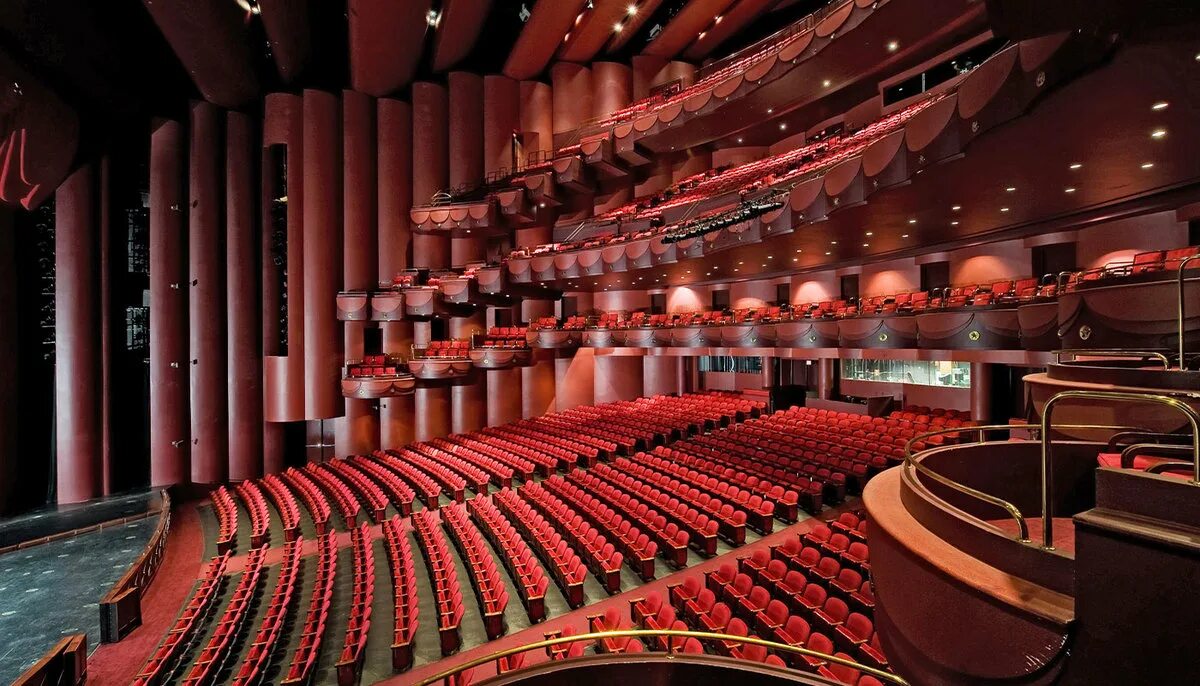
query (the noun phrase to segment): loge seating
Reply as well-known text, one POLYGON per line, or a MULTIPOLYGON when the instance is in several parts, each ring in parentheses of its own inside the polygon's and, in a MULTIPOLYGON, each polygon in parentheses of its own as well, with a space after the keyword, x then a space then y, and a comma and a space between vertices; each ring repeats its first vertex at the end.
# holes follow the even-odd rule
POLYGON ((393 587, 393 637, 391 646, 393 670, 397 672, 405 671, 412 666, 414 658, 414 643, 418 622, 418 602, 414 560, 412 551, 399 516, 394 516, 382 524, 393 587))
POLYGON ((295 538, 285 544, 280 569, 280 575, 273 591, 264 617, 258 631, 252 640, 245 658, 231 681, 234 686, 250 686, 264 681, 265 677, 264 672, 268 666, 282 636, 292 607, 292 600, 298 588, 297 584, 299 568, 301 564, 301 550, 303 542, 302 538, 295 538))
POLYGON ((248 553, 246 566, 230 599, 210 636, 208 641, 196 657, 181 683, 187 686, 198 686, 207 684, 220 673, 232 652, 231 647, 245 621, 249 607, 253 601, 261 577, 265 547, 256 547, 248 553))
POLYGON ((332 600, 336 575, 337 559, 337 545, 335 535, 330 531, 317 540, 316 571, 310 601, 300 628, 300 639, 281 683, 291 685, 308 684, 319 654, 326 627, 326 622, 332 600))
POLYGON ((481 532, 500 552, 503 563, 516 583, 518 591, 531 622, 537 622, 546 618, 545 595, 549 585, 549 579, 540 563, 506 517, 489 500, 477 498, 468 501, 466 507, 481 532))
POLYGON ((584 603, 583 582, 587 573, 587 568, 557 530, 552 526, 512 489, 503 489, 493 495, 493 501, 499 511, 511 522, 538 554, 560 587, 572 609, 580 607, 584 603))
POLYGON ((218 521, 218 536, 216 544, 218 552, 222 553, 232 551, 236 545, 238 522, 237 508, 234 499, 225 486, 221 486, 209 494, 213 509, 218 521))
POLYGON ((471 577, 473 587, 479 603, 487 637, 491 640, 498 638, 506 632, 504 613, 508 603, 507 591, 501 574, 497 569, 495 561, 479 531, 469 518, 464 505, 454 504, 440 510, 444 526, 450 534, 471 577))
POLYGON ((259 481, 273 502, 280 516, 284 533, 284 542, 290 542, 299 538, 299 528, 300 516, 299 505, 294 494, 284 481, 279 476, 271 474, 264 477, 259 481))
POLYGON ((436 593, 436 605, 438 612, 438 627, 441 655, 450 655, 457 651, 461 645, 460 626, 464 612, 461 589, 450 549, 435 519, 436 515, 429 510, 413 514, 411 520, 416 537, 423 554, 432 585, 436 593))
POLYGON ((189 647, 197 638, 197 633, 227 580, 224 573, 231 553, 225 552, 212 559, 205 574, 180 615, 175 621, 163 640, 133 680, 133 686, 156 686, 165 682, 173 673, 172 665, 189 647))
POLYGON ((425 348, 413 347, 413 356, 419 358, 452 359, 464 359, 468 357, 471 342, 467 340, 431 340, 425 348))

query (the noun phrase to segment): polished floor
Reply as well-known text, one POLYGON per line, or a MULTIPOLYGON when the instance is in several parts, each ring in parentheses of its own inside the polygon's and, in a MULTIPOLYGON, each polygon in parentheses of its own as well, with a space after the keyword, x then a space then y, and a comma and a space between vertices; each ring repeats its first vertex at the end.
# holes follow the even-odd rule
MULTIPOLYGON (((87 632, 89 651, 100 643, 98 601, 125 572, 141 552, 158 524, 158 517, 149 517, 132 522, 0 555, 0 664, 0 684, 10 683, 25 669, 34 663, 64 634, 87 632)), ((140 500, 140 507, 144 512, 145 502, 140 500)))

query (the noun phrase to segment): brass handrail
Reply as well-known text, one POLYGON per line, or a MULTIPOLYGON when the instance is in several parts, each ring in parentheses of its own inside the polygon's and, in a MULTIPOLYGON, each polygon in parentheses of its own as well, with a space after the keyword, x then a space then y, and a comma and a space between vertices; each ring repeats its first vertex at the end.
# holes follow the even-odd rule
POLYGON ((1070 355, 1073 359, 1082 356, 1089 356, 1109 358, 1134 357, 1147 357, 1155 359, 1163 364, 1164 369, 1170 369, 1170 359, 1163 353, 1154 351, 1144 350, 1100 349, 1077 349, 1062 349, 1054 351, 1057 360, 1061 364, 1063 355, 1070 355))
MULTIPOLYGON (((1050 464, 1051 454, 1051 441, 1049 435, 1053 410, 1061 401, 1078 399, 1105 400, 1120 402, 1159 404, 1178 411, 1187 419, 1191 426, 1193 441, 1193 478, 1189 483, 1200 486, 1200 415, 1187 404, 1177 398, 1165 395, 1107 391, 1069 390, 1059 393, 1048 400, 1043 408, 1041 422, 1041 470, 1043 537, 1043 549, 1053 550, 1053 507, 1052 503, 1053 475, 1050 464)), ((1200 395, 1184 394, 1199 399, 1200 395)))
MULTIPOLYGON (((1028 532, 1028 526, 1024 516, 1013 504, 1005 500, 959 483, 932 470, 916 460, 911 448, 914 444, 930 437, 958 433, 976 433, 978 438, 975 444, 985 444, 984 436, 987 431, 1015 430, 1040 431, 1045 436, 1046 427, 1029 424, 1018 425, 1007 424, 961 427, 950 427, 913 436, 905 445, 905 466, 914 468, 922 474, 952 489, 1005 510, 1016 522, 1019 530, 1018 543, 1031 543, 1028 532)), ((1087 424, 1054 425, 1048 428, 1060 430, 1067 429, 1097 431, 1140 430, 1139 428, 1117 425, 1087 424)), ((981 518, 972 517, 986 524, 981 518)))
MULTIPOLYGON (((1184 276, 1186 266, 1194 260, 1200 259, 1200 254, 1185 257, 1180 263, 1177 277, 1178 299, 1178 341, 1179 367, 1181 371, 1186 370, 1185 359, 1185 284, 1186 280, 1184 276)), ((1200 473, 1197 474, 1198 480, 1200 480, 1200 473)))
POLYGON ((753 636, 738 636, 720 633, 677 630, 628 629, 596 632, 550 638, 525 645, 494 652, 455 666, 416 682, 413 686, 428 686, 450 678, 469 669, 513 655, 556 645, 609 638, 635 638, 660 636, 665 637, 694 638, 700 641, 726 641, 752 645, 816 658, 856 669, 873 677, 900 686, 910 686, 903 677, 841 657, 826 654, 805 648, 763 639, 753 636))

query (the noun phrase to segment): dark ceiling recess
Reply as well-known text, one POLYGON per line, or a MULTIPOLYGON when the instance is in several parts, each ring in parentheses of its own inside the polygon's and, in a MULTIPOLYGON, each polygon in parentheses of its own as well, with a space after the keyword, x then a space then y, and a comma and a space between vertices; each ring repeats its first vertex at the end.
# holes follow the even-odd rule
MULTIPOLYGON (((484 24, 484 28, 470 55, 454 68, 482 74, 494 74, 500 72, 513 46, 529 18, 536 4, 536 0, 495 0, 484 24)), ((550 3, 556 0, 542 0, 550 3)))

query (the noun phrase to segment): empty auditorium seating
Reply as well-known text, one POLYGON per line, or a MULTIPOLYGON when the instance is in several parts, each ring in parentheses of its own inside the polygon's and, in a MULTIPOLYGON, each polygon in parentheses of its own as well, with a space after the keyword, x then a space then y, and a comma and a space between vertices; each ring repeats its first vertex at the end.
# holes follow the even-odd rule
POLYGON ((368 635, 371 624, 371 611, 375 581, 375 567, 369 526, 365 523, 351 530, 351 540, 352 580, 348 619, 342 649, 336 665, 338 686, 351 686, 358 683, 368 635))
POLYGON ((413 347, 413 356, 419 358, 448 359, 464 359, 468 357, 471 342, 467 340, 432 340, 423 348, 413 347))
POLYGON ((225 552, 212 559, 204 576, 163 640, 151 655, 133 681, 134 686, 158 686, 168 676, 171 666, 179 657, 198 638, 197 632, 212 608, 221 589, 227 581, 224 572, 231 553, 225 552))
POLYGON ((412 525, 423 554, 430 579, 436 594, 436 604, 438 611, 438 630, 442 655, 449 655, 458 650, 461 644, 460 626, 464 613, 462 592, 450 549, 436 520, 436 515, 428 510, 413 514, 411 518, 412 525))
POLYGON ((418 607, 417 584, 413 553, 399 516, 394 516, 382 524, 393 588, 393 636, 391 646, 393 671, 404 671, 412 666, 414 658, 414 641, 418 624, 418 607))
POLYGON ((318 536, 323 536, 329 529, 329 519, 331 515, 331 505, 320 489, 303 471, 293 468, 289 468, 282 474, 282 479, 291 486, 292 490, 298 493, 308 509, 318 536))
POLYGON ((356 481, 361 481, 364 477, 374 482, 385 493, 386 497, 401 515, 406 516, 411 514, 416 495, 412 488, 407 483, 392 472, 378 463, 364 456, 350 456, 344 463, 343 470, 348 474, 357 472, 359 476, 355 477, 356 481))
POLYGON ((267 540, 270 521, 270 513, 265 497, 257 484, 252 481, 245 481, 238 484, 235 488, 249 515, 251 523, 251 548, 257 548, 263 545, 267 540))
POLYGON ((281 478, 276 475, 266 475, 259 482, 266 491, 279 513, 286 543, 298 538, 299 534, 300 514, 299 503, 291 490, 281 478))
POLYGON ((482 533, 501 554, 501 559, 514 581, 531 622, 537 622, 546 618, 545 595, 550 583, 544 569, 523 539, 505 516, 489 500, 476 498, 467 502, 467 509, 482 533))
POLYGON ((458 550, 470 577, 480 608, 486 633, 489 639, 494 640, 506 632, 504 614, 508 601, 508 596, 504 581, 482 535, 470 519, 463 504, 454 504, 440 510, 443 522, 458 550))
POLYGON ((281 683, 292 685, 307 684, 312 674, 320 651, 326 627, 326 622, 333 596, 337 562, 337 544, 333 533, 329 532, 318 539, 316 569, 310 600, 302 621, 298 628, 300 632, 299 641, 286 670, 286 674, 281 683))
POLYGON ((237 506, 232 496, 225 486, 220 486, 210 494, 211 503, 218 522, 218 536, 216 544, 219 552, 227 552, 232 550, 236 545, 238 523, 237 506))
POLYGON ((288 542, 284 547, 279 576, 259 628, 251 641, 242 664, 234 675, 232 682, 235 686, 248 686, 259 683, 265 678, 263 672, 269 664, 284 631, 293 600, 298 592, 297 580, 301 561, 300 556, 303 539, 297 538, 288 542))
POLYGON ((655 576, 654 561, 659 545, 635 526, 626 521, 623 516, 594 498, 572 483, 556 474, 539 485, 578 513, 601 532, 611 542, 615 545, 626 561, 643 580, 652 580, 655 576))
POLYGON ((531 483, 523 486, 519 491, 520 495, 551 524, 562 537, 562 541, 577 552, 609 593, 617 593, 620 589, 620 570, 624 557, 611 543, 581 516, 539 484, 531 483))
POLYGON ((252 549, 247 556, 246 566, 230 599, 205 645, 194 659, 181 682, 189 686, 197 686, 208 683, 214 676, 222 670, 231 653, 230 648, 246 618, 248 609, 254 598, 261 576, 265 547, 252 549))
POLYGON ((576 608, 584 604, 583 583, 587 573, 587 568, 576 553, 572 550, 559 532, 552 526, 512 489, 504 489, 494 494, 493 500, 500 512, 508 518, 538 554, 562 590, 570 606, 576 608))
MULTIPOLYGON (((686 565, 688 544, 691 538, 688 532, 637 499, 584 471, 575 471, 568 474, 566 480, 578 490, 576 497, 582 499, 584 493, 595 499, 594 509, 599 505, 611 508, 614 513, 610 521, 620 516, 630 523, 630 530, 634 529, 634 523, 657 545, 658 551, 669 563, 678 568, 686 565)), ((624 527, 624 523, 616 523, 618 532, 624 527)))

